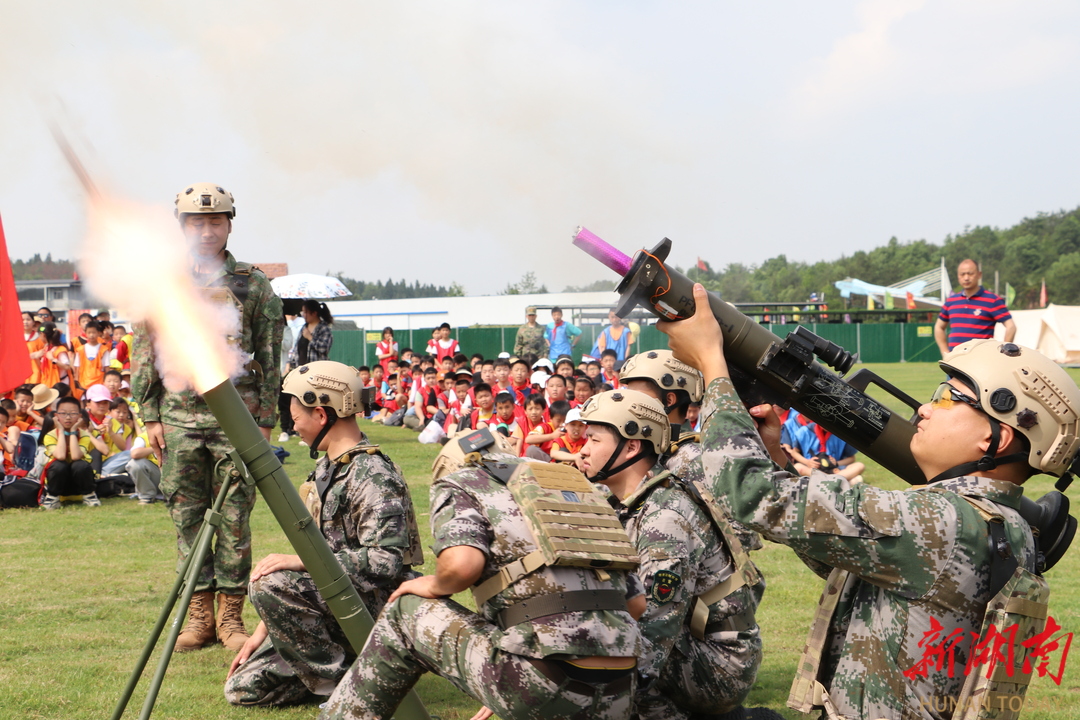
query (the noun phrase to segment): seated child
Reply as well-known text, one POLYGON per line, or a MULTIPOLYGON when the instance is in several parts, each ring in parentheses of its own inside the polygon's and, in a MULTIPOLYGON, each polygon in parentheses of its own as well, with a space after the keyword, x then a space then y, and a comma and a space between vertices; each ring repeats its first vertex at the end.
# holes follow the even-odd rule
POLYGON ((472 403, 469 393, 471 385, 469 374, 462 373, 454 377, 453 384, 453 392, 448 394, 448 402, 444 429, 449 435, 456 431, 461 420, 470 416, 472 409, 472 403))
POLYGON ((473 387, 473 394, 476 404, 470 415, 469 425, 470 429, 476 429, 486 426, 479 423, 488 423, 495 415, 495 407, 494 398, 491 387, 486 383, 482 382, 473 387))
POLYGON ((582 375, 575 378, 574 383, 574 397, 571 403, 571 408, 576 408, 581 407, 590 398, 596 393, 596 387, 592 379, 584 375, 582 375))
MULTIPOLYGON (((566 415, 570 408, 568 402, 564 400, 553 401, 547 411, 551 420, 542 422, 525 435, 524 442, 526 446, 524 456, 547 462, 551 459, 550 453, 553 441, 565 434, 565 430, 562 426, 566 415)), ((528 414, 529 408, 527 404, 526 413, 528 414)))
POLYGON ((520 435, 514 436, 519 427, 515 411, 515 403, 512 395, 507 392, 500 392, 495 398, 496 415, 486 421, 480 421, 479 427, 491 427, 493 431, 498 432, 509 438, 515 452, 520 452, 520 435))
POLYGON ((127 465, 131 458, 131 450, 134 440, 138 433, 133 416, 127 403, 124 399, 117 397, 110 402, 109 419, 102 434, 108 448, 108 452, 101 469, 101 476, 105 477, 124 472, 127 465))
POLYGON ((551 462, 559 462, 573 465, 581 470, 581 458, 580 451, 586 441, 585 433, 586 425, 581 419, 580 410, 572 407, 567 413, 563 425, 566 433, 552 442, 551 453, 551 462))
POLYGON ((159 488, 161 476, 159 460, 150 446, 148 436, 145 431, 136 435, 133 440, 130 451, 130 459, 127 463, 125 468, 135 485, 135 494, 140 505, 148 505, 156 501, 165 499, 159 488))
POLYGON ((808 475, 817 468, 829 474, 840 474, 853 483, 861 482, 866 465, 853 459, 857 452, 855 448, 830 432, 820 427, 817 423, 811 422, 797 428, 793 434, 793 442, 789 450, 796 468, 800 475, 808 475))
POLYGON ((70 397, 59 399, 54 418, 47 419, 39 440, 48 460, 45 467, 46 493, 41 503, 42 509, 51 510, 60 507, 60 496, 81 495, 85 506, 97 507, 101 504, 96 494, 95 473, 89 461, 90 454, 94 449, 103 454, 108 450, 105 444, 100 438, 93 437, 86 431, 78 401, 70 397))

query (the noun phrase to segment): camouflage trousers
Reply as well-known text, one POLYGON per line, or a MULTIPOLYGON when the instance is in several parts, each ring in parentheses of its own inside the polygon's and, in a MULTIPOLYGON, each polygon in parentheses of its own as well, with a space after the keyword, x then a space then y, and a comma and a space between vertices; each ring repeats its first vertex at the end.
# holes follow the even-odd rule
MULTIPOLYGON (((232 447, 220 429, 190 429, 163 424, 166 448, 160 488, 177 531, 178 567, 184 562, 193 545, 206 511, 212 507, 223 479, 233 467, 231 461, 222 462, 220 473, 214 473, 214 467, 219 458, 225 457, 232 447)), ((222 520, 200 572, 195 591, 215 590, 229 595, 246 594, 251 568, 251 536, 249 520, 255 499, 255 486, 239 483, 234 484, 221 509, 222 520)))
POLYGON ((621 688, 610 693, 603 687, 588 686, 588 693, 582 693, 583 683, 569 680, 553 681, 527 658, 496 647, 502 631, 484 618, 449 599, 430 600, 407 594, 385 607, 359 657, 326 704, 320 720, 363 719, 390 719, 397 705, 424 672, 436 673, 504 719, 525 720, 623 720, 629 717, 634 686, 632 672, 621 688))
POLYGON ((329 696, 348 670, 355 656, 345 635, 308 574, 294 571, 278 571, 251 582, 248 595, 268 630, 268 638, 225 683, 225 697, 231 704, 269 706, 293 704, 309 700, 314 696, 329 696))
POLYGON ((726 713, 741 705, 749 693, 755 681, 762 657, 761 638, 755 633, 752 642, 745 642, 746 633, 722 632, 722 636, 731 635, 731 643, 720 644, 707 641, 700 641, 686 635, 676 642, 656 682, 638 692, 634 699, 636 717, 642 720, 683 720, 705 715, 718 715, 726 713))

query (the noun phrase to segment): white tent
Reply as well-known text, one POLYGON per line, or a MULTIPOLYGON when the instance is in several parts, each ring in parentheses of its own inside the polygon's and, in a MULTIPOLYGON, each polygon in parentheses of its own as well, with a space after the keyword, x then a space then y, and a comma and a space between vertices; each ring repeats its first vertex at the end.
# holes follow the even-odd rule
MULTIPOLYGON (((1015 340, 1018 344, 1035 348, 1058 363, 1072 365, 1080 365, 1080 306, 1064 306, 1051 304, 1047 308, 1030 310, 1018 310, 1010 311, 1018 328, 1015 340)), ((995 338, 1004 339, 1004 330, 1002 325, 998 324, 995 331, 995 338)))

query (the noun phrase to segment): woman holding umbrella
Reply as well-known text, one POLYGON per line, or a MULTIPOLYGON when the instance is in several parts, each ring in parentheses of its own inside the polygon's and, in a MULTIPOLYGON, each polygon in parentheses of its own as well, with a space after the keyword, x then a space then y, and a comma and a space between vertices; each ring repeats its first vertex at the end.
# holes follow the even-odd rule
POLYGON ((329 359, 329 354, 333 341, 331 326, 333 321, 332 315, 325 304, 311 299, 304 301, 301 307, 301 316, 306 323, 297 342, 297 357, 299 365, 329 359))

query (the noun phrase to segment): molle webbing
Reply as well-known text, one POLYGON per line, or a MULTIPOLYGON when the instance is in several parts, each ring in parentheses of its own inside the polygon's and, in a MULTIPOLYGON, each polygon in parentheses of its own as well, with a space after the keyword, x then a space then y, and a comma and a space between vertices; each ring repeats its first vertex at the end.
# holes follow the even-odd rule
POLYGON ((627 611, 627 602, 623 592, 616 590, 580 590, 547 594, 524 600, 500 612, 498 617, 501 628, 505 629, 521 623, 556 614, 598 610, 627 611))
POLYGON ((537 547, 533 552, 506 565, 495 575, 472 590, 478 607, 525 576, 543 567, 567 566, 604 570, 633 570, 640 564, 635 547, 625 532, 615 512, 593 485, 577 470, 570 466, 553 464, 521 463, 514 470, 506 484, 525 518, 537 547))

